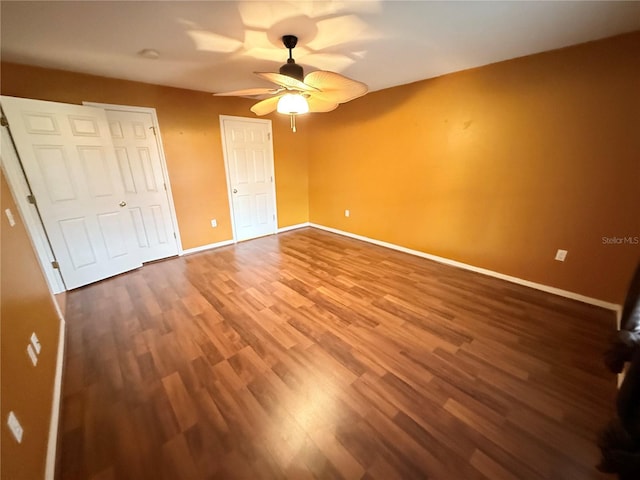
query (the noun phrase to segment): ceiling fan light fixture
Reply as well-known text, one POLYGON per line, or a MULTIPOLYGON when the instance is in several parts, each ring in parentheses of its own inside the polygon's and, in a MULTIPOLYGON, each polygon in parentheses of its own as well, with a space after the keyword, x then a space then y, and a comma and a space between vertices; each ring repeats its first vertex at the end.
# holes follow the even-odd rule
POLYGON ((294 133, 297 131, 296 126, 296 115, 300 115, 309 112, 309 105, 307 99, 302 95, 298 93, 287 93, 282 95, 278 101, 277 108, 277 112, 290 115, 291 128, 294 133))

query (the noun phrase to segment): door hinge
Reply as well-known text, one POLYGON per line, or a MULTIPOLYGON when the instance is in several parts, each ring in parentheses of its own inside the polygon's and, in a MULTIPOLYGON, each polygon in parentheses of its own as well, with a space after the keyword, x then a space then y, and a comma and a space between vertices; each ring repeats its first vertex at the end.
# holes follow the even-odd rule
POLYGON ((6 117, 4 115, 0 117, 0 125, 2 126, 9 127, 9 123, 6 117))
POLYGON ((59 263, 56 261, 52 261, 51 264, 54 269, 59 269, 59 263))
POLYGON ((151 129, 155 137, 156 135, 156 131, 154 126, 152 126, 148 128, 151 129))
POLYGON ((164 190, 167 191, 167 187, 165 182, 163 185, 164 186, 164 190))
POLYGON ((267 135, 268 136, 268 140, 271 140, 271 134, 269 131, 267 135))
POLYGON ((31 195, 27 195, 27 199, 30 204, 36 205, 36 200, 35 196, 30 194, 31 195))
POLYGON ((177 236, 175 232, 173 232, 174 239, 177 239, 177 236))

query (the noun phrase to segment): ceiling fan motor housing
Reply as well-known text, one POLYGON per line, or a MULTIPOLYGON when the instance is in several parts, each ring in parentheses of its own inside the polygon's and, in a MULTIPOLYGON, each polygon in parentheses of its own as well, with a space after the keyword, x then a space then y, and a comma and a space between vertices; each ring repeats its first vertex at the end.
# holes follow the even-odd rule
POLYGON ((289 59, 286 64, 282 65, 279 70, 279 73, 296 79, 303 82, 304 74, 303 69, 301 65, 296 64, 293 59, 289 59))

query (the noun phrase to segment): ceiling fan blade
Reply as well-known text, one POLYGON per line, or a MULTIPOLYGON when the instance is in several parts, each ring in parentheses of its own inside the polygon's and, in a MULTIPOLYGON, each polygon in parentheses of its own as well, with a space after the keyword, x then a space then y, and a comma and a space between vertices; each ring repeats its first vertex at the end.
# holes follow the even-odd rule
POLYGON ((269 88, 262 87, 258 88, 252 88, 220 93, 215 93, 214 96, 255 96, 280 93, 284 89, 278 88, 269 88))
POLYGON ((336 109, 338 107, 338 103, 333 102, 325 100, 315 95, 317 94, 310 94, 307 100, 309 107, 309 112, 321 113, 325 112, 329 112, 336 109))
POLYGON ((292 77, 278 73, 272 72, 254 72, 255 74, 264 79, 288 89, 293 90, 305 92, 309 92, 316 91, 317 88, 306 84, 292 77))
POLYGON ((368 89, 367 85, 361 82, 353 80, 338 73, 327 71, 314 71, 305 76, 304 83, 315 88, 320 91, 314 96, 329 102, 344 103, 359 97, 367 93, 368 89))
POLYGON ((268 114, 276 110, 278 102, 281 96, 282 95, 278 95, 273 97, 263 100, 255 104, 251 107, 251 111, 255 113, 256 115, 261 116, 268 114))

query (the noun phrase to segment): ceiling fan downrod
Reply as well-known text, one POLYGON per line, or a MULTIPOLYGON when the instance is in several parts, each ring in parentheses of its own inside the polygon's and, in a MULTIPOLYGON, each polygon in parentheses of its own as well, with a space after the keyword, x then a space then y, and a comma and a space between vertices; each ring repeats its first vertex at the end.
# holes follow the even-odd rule
POLYGON ((283 45, 289 50, 289 57, 286 64, 282 65, 279 70, 279 73, 296 79, 303 82, 304 75, 303 68, 299 65, 296 64, 293 58, 292 53, 293 48, 297 45, 298 38, 293 35, 284 35, 282 38, 283 45))

